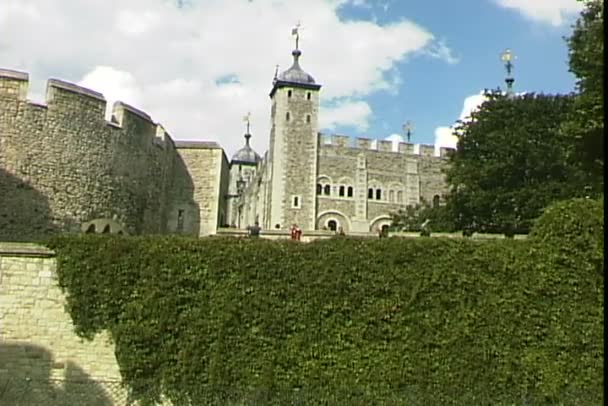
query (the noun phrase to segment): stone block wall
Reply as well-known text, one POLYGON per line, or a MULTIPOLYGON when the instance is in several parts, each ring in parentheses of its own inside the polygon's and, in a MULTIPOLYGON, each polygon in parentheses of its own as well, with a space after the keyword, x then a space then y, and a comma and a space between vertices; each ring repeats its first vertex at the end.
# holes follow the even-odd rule
POLYGON ((65 296, 57 285, 53 253, 42 247, 31 244, 0 243, 0 405, 61 405, 70 406, 93 405, 127 405, 127 393, 120 385, 121 377, 114 353, 114 347, 106 334, 100 334, 92 341, 81 340, 75 333, 71 318, 64 310, 65 296))
MULTIPOLYGON (((443 196, 448 192, 443 171, 447 163, 446 157, 449 150, 443 148, 441 156, 433 156, 434 146, 420 145, 416 154, 413 144, 402 144, 396 150, 389 147, 389 142, 378 142, 375 149, 371 140, 362 138, 350 140, 343 136, 327 136, 319 133, 318 143, 319 149, 317 182, 321 184, 331 184, 331 195, 327 196, 323 193, 317 196, 317 229, 323 226, 333 210, 337 215, 343 215, 357 232, 369 232, 389 222, 390 214, 409 204, 419 204, 422 200, 431 203, 435 195, 443 196), (354 186, 354 192, 351 198, 338 196, 339 185, 348 184, 354 186), (368 188, 373 189, 373 198, 368 198, 368 188), (379 200, 376 195, 378 189, 381 195, 379 200)), ((345 223, 344 219, 336 218, 341 224, 345 223)))
POLYGON ((227 218, 227 203, 229 172, 227 159, 222 149, 214 142, 176 142, 176 148, 179 158, 174 175, 173 189, 169 192, 172 200, 168 215, 169 221, 169 232, 175 232, 203 236, 215 233, 221 221, 227 218))
POLYGON ((161 233, 166 231, 167 191, 175 155, 172 142, 161 127, 153 122, 145 113, 123 103, 115 104, 112 123, 104 120, 106 102, 101 94, 73 84, 53 79, 48 81, 45 106, 27 102, 28 74, 0 69, 0 240, 36 240, 54 232, 78 230, 81 223, 98 218, 113 218, 124 225, 129 233, 161 233))

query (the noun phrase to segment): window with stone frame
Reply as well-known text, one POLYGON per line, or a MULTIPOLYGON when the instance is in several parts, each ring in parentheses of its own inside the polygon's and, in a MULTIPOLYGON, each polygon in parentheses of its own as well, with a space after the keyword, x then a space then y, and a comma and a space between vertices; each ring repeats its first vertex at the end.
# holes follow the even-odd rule
POLYGON ((301 208, 301 197, 298 195, 293 195, 292 198, 292 208, 298 209, 301 208))
POLYGON ((347 189, 347 197, 353 197, 353 187, 351 186, 350 185, 347 189))

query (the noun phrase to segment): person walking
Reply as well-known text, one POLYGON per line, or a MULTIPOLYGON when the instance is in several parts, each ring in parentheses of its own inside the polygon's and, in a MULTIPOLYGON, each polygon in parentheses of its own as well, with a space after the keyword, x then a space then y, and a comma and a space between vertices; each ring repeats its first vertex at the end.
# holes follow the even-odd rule
POLYGON ((256 221, 253 226, 250 226, 247 228, 249 237, 259 237, 261 229, 258 222, 256 221))

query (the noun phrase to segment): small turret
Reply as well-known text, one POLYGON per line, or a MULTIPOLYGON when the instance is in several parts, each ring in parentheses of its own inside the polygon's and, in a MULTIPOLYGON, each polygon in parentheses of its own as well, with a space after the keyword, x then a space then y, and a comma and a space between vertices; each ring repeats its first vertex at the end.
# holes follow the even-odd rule
POLYGON ((250 114, 247 114, 244 119, 246 122, 246 132, 244 135, 245 141, 245 145, 233 155, 231 160, 231 164, 237 164, 256 165, 261 159, 259 155, 251 148, 250 143, 251 134, 250 133, 250 114))

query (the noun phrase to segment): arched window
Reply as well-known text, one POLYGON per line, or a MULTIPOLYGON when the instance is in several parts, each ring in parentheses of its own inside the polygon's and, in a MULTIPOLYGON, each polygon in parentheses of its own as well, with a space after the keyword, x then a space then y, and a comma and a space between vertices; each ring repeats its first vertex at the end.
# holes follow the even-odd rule
POLYGON ((317 184, 316 191, 316 192, 319 196, 322 192, 323 187, 322 186, 321 184, 317 184))
POLYGON ((376 200, 381 200, 382 196, 382 192, 381 189, 376 189, 376 200))
POLYGON ((434 195, 433 200, 433 207, 438 207, 440 203, 440 196, 438 195, 434 195))
POLYGON ((340 186, 339 189, 339 195, 340 197, 344 197, 345 193, 345 186, 340 186))
POLYGON ((328 221, 327 226, 331 231, 336 231, 338 226, 337 221, 332 219, 328 221))
POLYGON ((353 197, 353 187, 351 186, 350 185, 347 189, 347 197, 353 197))
POLYGON ((403 201, 403 193, 402 191, 398 191, 397 194, 397 201, 400 203, 404 202, 403 201))
POLYGON ((286 121, 289 121, 290 119, 290 114, 288 111, 286 114, 286 121))
POLYGON ((324 195, 330 195, 331 191, 331 186, 328 184, 327 183, 324 187, 324 195))
POLYGON ((390 190, 389 193, 389 200, 390 202, 394 202, 395 198, 395 192, 392 190, 390 190))
POLYGON ((374 195, 374 190, 371 188, 369 188, 368 191, 368 199, 373 199, 374 195))

